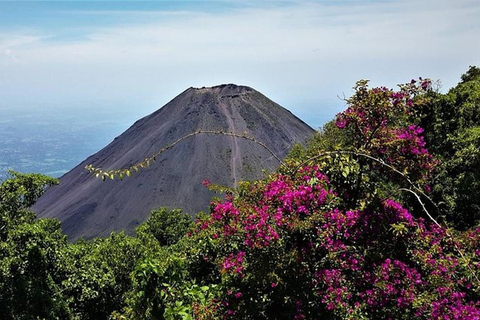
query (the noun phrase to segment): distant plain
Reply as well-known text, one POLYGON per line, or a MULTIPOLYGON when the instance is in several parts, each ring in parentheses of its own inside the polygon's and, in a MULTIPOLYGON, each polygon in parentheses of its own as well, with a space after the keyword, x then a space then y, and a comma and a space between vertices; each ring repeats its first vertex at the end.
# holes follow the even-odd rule
POLYGON ((55 177, 59 177, 77 165, 83 160, 105 146, 130 126, 139 117, 134 111, 112 112, 110 108, 103 109, 85 108, 62 108, 51 106, 22 106, 22 108, 14 107, 0 107, 0 180, 5 180, 8 170, 40 173, 55 177))

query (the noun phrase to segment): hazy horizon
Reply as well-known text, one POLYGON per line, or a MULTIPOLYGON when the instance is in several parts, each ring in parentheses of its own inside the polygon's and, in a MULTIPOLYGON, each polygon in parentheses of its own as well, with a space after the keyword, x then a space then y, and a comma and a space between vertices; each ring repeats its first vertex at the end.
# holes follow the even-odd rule
MULTIPOLYGON (((14 120, 24 127, 10 143, 18 143, 18 149, 31 150, 22 133, 28 133, 40 139, 68 139, 66 147, 81 150, 76 157, 83 157, 86 152, 97 151, 140 118, 155 111, 187 88, 233 83, 252 87, 286 108, 313 127, 318 128, 346 106, 340 97, 351 96, 353 86, 358 79, 370 79, 372 85, 394 86, 420 76, 442 81, 444 92, 455 85, 470 65, 480 65, 480 2, 472 0, 311 1, 0 1, 0 132, 11 138, 7 124, 14 120), (28 121, 37 113, 44 125, 28 121), (69 122, 69 125, 55 127, 55 123, 69 122), (85 148, 76 144, 88 143, 85 148)), ((7 157, 15 159, 15 152, 7 148, 0 151, 0 170, 7 157)))

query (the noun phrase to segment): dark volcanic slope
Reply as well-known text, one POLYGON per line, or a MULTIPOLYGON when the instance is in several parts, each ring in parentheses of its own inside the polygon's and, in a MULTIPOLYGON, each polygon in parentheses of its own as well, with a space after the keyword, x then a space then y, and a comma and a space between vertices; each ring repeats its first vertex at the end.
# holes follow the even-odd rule
POLYGON ((246 140, 222 136, 198 135, 184 141, 162 155, 148 168, 122 181, 117 180, 101 181, 85 171, 84 167, 88 164, 105 169, 114 169, 127 167, 149 156, 168 144, 189 133, 199 130, 220 130, 240 133, 247 132, 270 147, 278 156, 283 157, 294 142, 302 142, 314 132, 311 128, 288 111, 251 88, 229 84, 208 88, 189 88, 156 112, 139 120, 107 146, 61 177, 59 186, 51 187, 33 208, 42 217, 55 217, 62 221, 63 230, 73 239, 83 236, 87 238, 107 235, 112 231, 124 230, 131 233, 137 225, 147 219, 152 209, 162 206, 181 209, 192 214, 207 210, 212 193, 202 186, 202 180, 208 179, 217 184, 233 186, 239 181, 262 177, 262 169, 273 170, 279 163, 262 147, 246 140))

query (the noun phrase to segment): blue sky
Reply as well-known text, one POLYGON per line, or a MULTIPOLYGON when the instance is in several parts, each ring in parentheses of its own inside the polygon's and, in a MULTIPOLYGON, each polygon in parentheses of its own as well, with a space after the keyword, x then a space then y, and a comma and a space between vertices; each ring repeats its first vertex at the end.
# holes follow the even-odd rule
POLYGON ((160 107, 187 88, 233 83, 251 86, 290 110, 314 127, 318 127, 345 107, 340 97, 349 96, 356 79, 370 79, 373 85, 394 86, 420 76, 441 80, 444 91, 456 84, 469 65, 480 65, 480 0, 338 1, 93 1, 0 1, 0 108, 15 108, 25 110, 41 105, 84 113, 99 109, 104 113, 127 113, 130 124, 160 107))

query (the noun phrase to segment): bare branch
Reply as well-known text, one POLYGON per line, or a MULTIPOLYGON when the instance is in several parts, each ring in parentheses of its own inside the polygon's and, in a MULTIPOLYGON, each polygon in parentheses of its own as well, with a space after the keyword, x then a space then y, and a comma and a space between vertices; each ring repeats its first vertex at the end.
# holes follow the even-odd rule
POLYGON ((427 210, 419 195, 410 189, 405 188, 401 188, 400 191, 406 191, 411 193, 416 197, 418 201, 421 205, 424 211, 427 215, 438 227, 442 228, 442 227, 430 214, 427 210))
MULTIPOLYGON (((420 204, 427 215, 438 227, 443 228, 436 220, 432 217, 426 209, 424 204, 421 200, 420 196, 412 190, 404 188, 399 189, 402 191, 406 191, 412 193, 417 199, 420 204)), ((456 250, 461 256, 466 262, 467 260, 463 252, 456 242, 454 236, 449 232, 448 228, 444 228, 445 229, 445 233, 447 236, 452 242, 456 250)), ((470 264, 466 264, 467 267, 470 271, 477 281, 477 285, 480 285, 480 280, 477 275, 477 273, 471 268, 470 264)))

